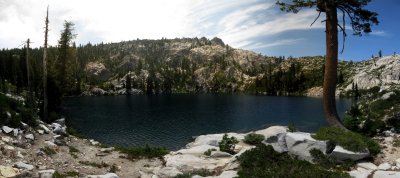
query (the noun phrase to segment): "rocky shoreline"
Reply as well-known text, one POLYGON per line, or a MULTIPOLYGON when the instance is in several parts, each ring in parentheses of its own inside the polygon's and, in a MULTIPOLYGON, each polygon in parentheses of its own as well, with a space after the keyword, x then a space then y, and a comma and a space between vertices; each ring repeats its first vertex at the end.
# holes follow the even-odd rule
MULTIPOLYGON (((65 119, 61 119, 51 124, 40 123, 38 127, 34 129, 24 124, 24 128, 13 128, 2 126, 0 134, 1 138, 0 143, 0 178, 17 177, 29 177, 50 178, 56 175, 62 175, 68 177, 109 178, 130 178, 134 177, 149 178, 156 178, 173 177, 199 170, 206 170, 215 174, 209 177, 228 178, 237 176, 240 165, 236 158, 246 151, 256 147, 243 142, 246 133, 228 133, 229 136, 236 137, 239 142, 235 147, 234 154, 219 151, 218 143, 222 140, 223 134, 212 134, 199 136, 192 142, 187 144, 185 149, 173 151, 161 158, 145 159, 128 159, 127 155, 116 150, 112 147, 105 147, 93 140, 78 138, 66 133, 65 119), (208 150, 209 154, 205 154, 208 150)), ((355 165, 349 173, 352 177, 361 178, 378 177, 400 177, 400 147, 396 147, 400 135, 390 131, 385 131, 383 135, 375 138, 383 147, 382 153, 377 156, 374 162, 361 162, 355 165)), ((313 139, 310 133, 298 132, 288 132, 286 127, 280 126, 273 126, 250 133, 262 134, 265 138, 263 144, 270 145, 278 152, 288 152, 304 160, 313 161, 309 151, 314 148, 327 153, 327 142, 313 139)), ((337 146, 328 154, 339 160, 351 159, 357 161, 369 156, 368 152, 357 153, 346 150, 342 147, 337 146)), ((191 177, 201 178, 195 175, 191 177)))

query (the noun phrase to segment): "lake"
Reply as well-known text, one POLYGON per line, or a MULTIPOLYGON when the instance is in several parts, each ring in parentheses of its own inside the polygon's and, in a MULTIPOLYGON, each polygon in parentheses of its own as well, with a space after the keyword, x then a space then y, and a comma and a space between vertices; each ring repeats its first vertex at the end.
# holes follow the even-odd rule
MULTIPOLYGON (((68 125, 87 137, 113 146, 141 146, 148 145, 165 147, 171 150, 175 150, 183 147, 192 140, 192 136, 214 133, 235 132, 246 132, 250 130, 258 129, 273 125, 286 125, 291 122, 301 131, 312 132, 325 125, 321 98, 299 97, 287 97, 240 95, 193 95, 176 94, 172 95, 159 95, 147 96, 143 95, 79 97, 67 98, 63 101, 63 113, 67 118, 68 125)), ((350 99, 337 99, 338 114, 342 117, 345 111, 352 104, 350 99)))

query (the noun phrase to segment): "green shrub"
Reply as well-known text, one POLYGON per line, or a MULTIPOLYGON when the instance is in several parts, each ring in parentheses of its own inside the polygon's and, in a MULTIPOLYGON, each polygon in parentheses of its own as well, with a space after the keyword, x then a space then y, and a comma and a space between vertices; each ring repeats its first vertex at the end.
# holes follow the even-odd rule
POLYGON ((232 154, 236 153, 234 152, 235 146, 238 142, 239 143, 237 139, 236 138, 232 136, 233 137, 228 137, 228 135, 226 134, 224 134, 222 139, 219 143, 219 147, 220 151, 226 152, 232 154))
POLYGON ((212 176, 216 173, 214 172, 210 171, 206 169, 200 169, 196 170, 191 171, 193 172, 178 175, 173 178, 191 178, 195 175, 201 176, 203 177, 212 176))
POLYGON ((7 125, 11 127, 20 127, 21 125, 21 121, 33 127, 37 126, 37 121, 38 117, 36 112, 33 112, 36 110, 32 107, 29 107, 23 104, 23 102, 7 96, 1 93, 0 94, 0 125, 7 125), (9 114, 11 114, 11 117, 9 117, 9 114))
POLYGON ((44 146, 46 147, 39 149, 42 151, 47 155, 53 155, 57 153, 55 150, 47 146, 44 146))
POLYGON ((159 158, 169 153, 169 151, 168 150, 164 148, 154 147, 150 147, 147 143, 145 147, 132 147, 128 148, 124 147, 117 147, 116 149, 120 151, 121 153, 125 153, 127 154, 129 159, 133 159, 145 157, 146 158, 159 158))
POLYGON ((60 178, 75 177, 79 177, 79 172, 73 171, 69 171, 64 173, 60 173, 57 171, 55 171, 53 175, 53 178, 60 178))
POLYGON ((327 156, 321 151, 317 149, 314 149, 310 150, 310 154, 311 154, 313 158, 313 162, 329 170, 330 169, 345 171, 350 171, 352 166, 356 163, 355 162, 350 160, 347 160, 343 162, 339 162, 327 156))
POLYGON ((70 154, 71 153, 76 153, 80 152, 78 149, 72 146, 68 146, 70 154))
POLYGON ((396 147, 400 147, 400 139, 396 138, 393 140, 393 146, 396 147))
POLYGON ((117 166, 118 165, 113 164, 110 168, 109 172, 114 173, 115 173, 120 170, 119 169, 117 166))
POLYGON ((94 167, 101 168, 109 167, 110 166, 106 163, 102 161, 101 163, 92 162, 88 161, 79 161, 79 163, 85 165, 94 167))
POLYGON ((72 135, 79 138, 85 138, 85 136, 77 132, 74 128, 70 127, 68 127, 67 126, 66 131, 69 135, 72 135))
POLYGON ((290 132, 295 132, 297 130, 293 122, 289 123, 288 126, 287 131, 290 132))
POLYGON ((346 128, 353 131, 358 132, 359 130, 359 128, 360 120, 355 117, 351 116, 346 114, 343 118, 343 123, 346 128))
POLYGON ((265 139, 264 135, 252 133, 251 133, 247 135, 246 134, 244 141, 246 143, 251 145, 255 145, 259 144, 265 139))
POLYGON ((241 166, 238 172, 239 177, 250 178, 278 177, 287 177, 290 175, 296 175, 293 177, 312 178, 344 178, 351 177, 346 173, 341 172, 333 170, 327 170, 320 165, 316 164, 312 164, 306 161, 297 159, 296 157, 292 158, 288 153, 279 153, 274 150, 271 146, 266 146, 260 143, 257 147, 247 151, 237 158, 241 166))
POLYGON ((212 148, 213 149, 209 149, 203 153, 205 154, 203 155, 210 156, 212 152, 213 151, 218 151, 216 149, 212 148))
POLYGON ((361 135, 357 133, 338 128, 330 127, 323 127, 314 135, 312 137, 318 140, 328 140, 334 143, 335 144, 339 145, 348 150, 358 152, 363 151, 366 149, 370 150, 371 155, 375 155, 379 153, 380 151, 380 146, 374 141, 367 137, 361 135))
POLYGON ((386 126, 384 122, 381 120, 377 119, 371 120, 373 119, 366 119, 363 128, 361 129, 361 133, 362 133, 369 136, 374 136, 380 131, 384 130, 386 126))

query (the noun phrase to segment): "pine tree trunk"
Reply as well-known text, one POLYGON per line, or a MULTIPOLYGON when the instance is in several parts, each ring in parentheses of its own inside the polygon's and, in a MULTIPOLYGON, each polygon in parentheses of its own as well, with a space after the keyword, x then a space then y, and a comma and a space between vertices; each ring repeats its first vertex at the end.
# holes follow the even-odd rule
POLYGON ((28 37, 27 41, 26 52, 26 62, 27 76, 27 80, 28 90, 29 94, 28 95, 29 99, 29 103, 30 105, 32 101, 33 103, 33 99, 31 83, 30 77, 31 79, 30 73, 31 75, 30 69, 29 52, 30 44, 30 40, 28 37))
POLYGON ((326 120, 329 126, 343 128, 345 128, 342 123, 337 113, 336 107, 335 94, 337 74, 338 50, 338 37, 337 22, 338 24, 337 15, 337 11, 336 7, 328 2, 325 2, 326 18, 326 50, 325 69, 323 87, 323 104, 325 115, 326 120))
POLYGON ((43 53, 43 79, 42 77, 43 83, 43 120, 47 121, 48 117, 48 107, 47 88, 47 50, 48 32, 48 22, 49 24, 48 15, 48 6, 47 9, 45 24, 45 37, 43 53))

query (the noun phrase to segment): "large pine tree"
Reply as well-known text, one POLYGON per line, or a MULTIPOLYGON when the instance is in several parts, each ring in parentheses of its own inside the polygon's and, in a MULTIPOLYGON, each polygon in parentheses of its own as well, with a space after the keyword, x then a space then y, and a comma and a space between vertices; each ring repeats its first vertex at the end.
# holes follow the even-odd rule
POLYGON ((282 2, 278 0, 277 3, 281 8, 282 11, 297 13, 303 8, 316 8, 318 15, 316 20, 320 17, 321 13, 325 13, 326 20, 324 20, 326 32, 326 52, 325 67, 323 89, 323 104, 327 123, 331 126, 343 128, 344 127, 337 113, 335 99, 336 82, 337 76, 338 52, 338 27, 342 32, 344 38, 346 35, 345 24, 345 19, 349 19, 355 35, 360 35, 363 33, 367 33, 371 32, 371 24, 378 24, 377 13, 366 10, 365 7, 371 0, 294 0, 290 3, 282 2), (342 23, 338 23, 338 12, 342 19, 342 23))

